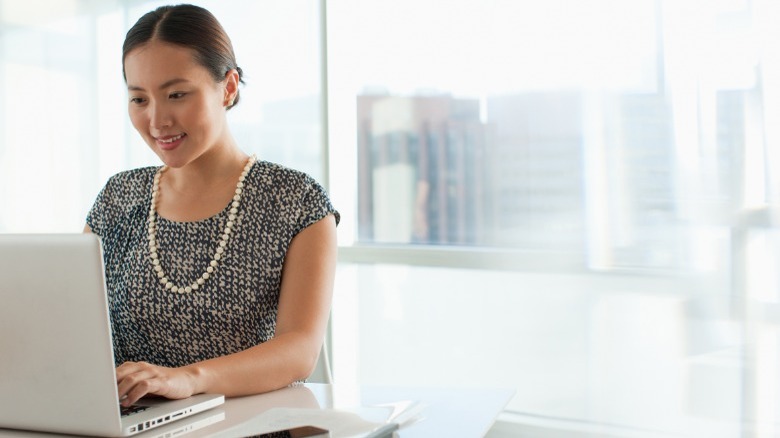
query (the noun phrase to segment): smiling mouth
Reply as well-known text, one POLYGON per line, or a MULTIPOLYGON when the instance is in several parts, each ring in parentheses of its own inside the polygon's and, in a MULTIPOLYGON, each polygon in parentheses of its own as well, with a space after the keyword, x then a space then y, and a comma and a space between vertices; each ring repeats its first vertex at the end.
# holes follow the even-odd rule
POLYGON ((167 138, 157 138, 156 140, 161 143, 166 144, 171 144, 179 140, 185 136, 187 134, 183 133, 182 133, 175 136, 167 138))

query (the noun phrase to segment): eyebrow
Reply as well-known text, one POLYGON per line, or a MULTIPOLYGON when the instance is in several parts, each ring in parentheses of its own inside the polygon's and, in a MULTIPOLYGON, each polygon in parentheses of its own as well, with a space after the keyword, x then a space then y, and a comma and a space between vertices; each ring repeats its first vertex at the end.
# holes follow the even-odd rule
MULTIPOLYGON (((165 82, 159 86, 160 90, 164 89, 176 84, 186 82, 190 82, 186 79, 180 78, 175 78, 165 82)), ((141 87, 132 85, 128 85, 128 91, 146 91, 141 87)))

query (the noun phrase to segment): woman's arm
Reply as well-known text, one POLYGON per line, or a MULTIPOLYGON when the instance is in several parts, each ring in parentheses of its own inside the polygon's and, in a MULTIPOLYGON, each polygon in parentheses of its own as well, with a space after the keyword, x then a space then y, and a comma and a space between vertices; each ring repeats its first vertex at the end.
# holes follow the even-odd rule
POLYGON ((128 362, 117 367, 117 379, 120 399, 127 406, 145 395, 152 394, 172 398, 183 398, 200 393, 217 393, 233 396, 255 394, 282 388, 297 380, 305 379, 313 371, 324 337, 330 311, 337 256, 336 225, 334 216, 330 215, 300 232, 291 242, 284 261, 276 329, 274 338, 264 343, 240 352, 178 368, 166 368, 143 363, 128 362))

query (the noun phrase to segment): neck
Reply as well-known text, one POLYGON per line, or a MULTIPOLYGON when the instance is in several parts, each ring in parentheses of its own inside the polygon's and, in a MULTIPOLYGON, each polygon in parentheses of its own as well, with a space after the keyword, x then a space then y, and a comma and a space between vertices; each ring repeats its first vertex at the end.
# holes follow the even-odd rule
POLYGON ((227 183, 233 184, 247 162, 249 156, 233 145, 232 147, 213 148, 192 161, 179 168, 169 168, 166 172, 167 185, 176 191, 197 191, 227 183))

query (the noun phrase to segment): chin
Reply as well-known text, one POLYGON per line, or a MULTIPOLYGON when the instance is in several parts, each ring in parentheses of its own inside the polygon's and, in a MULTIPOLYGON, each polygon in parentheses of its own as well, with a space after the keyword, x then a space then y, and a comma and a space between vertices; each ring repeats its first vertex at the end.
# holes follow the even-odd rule
POLYGON ((155 147, 152 147, 152 150, 162 163, 166 166, 170 168, 178 168, 184 166, 189 162, 185 158, 181 157, 173 151, 167 151, 161 150, 155 147))

